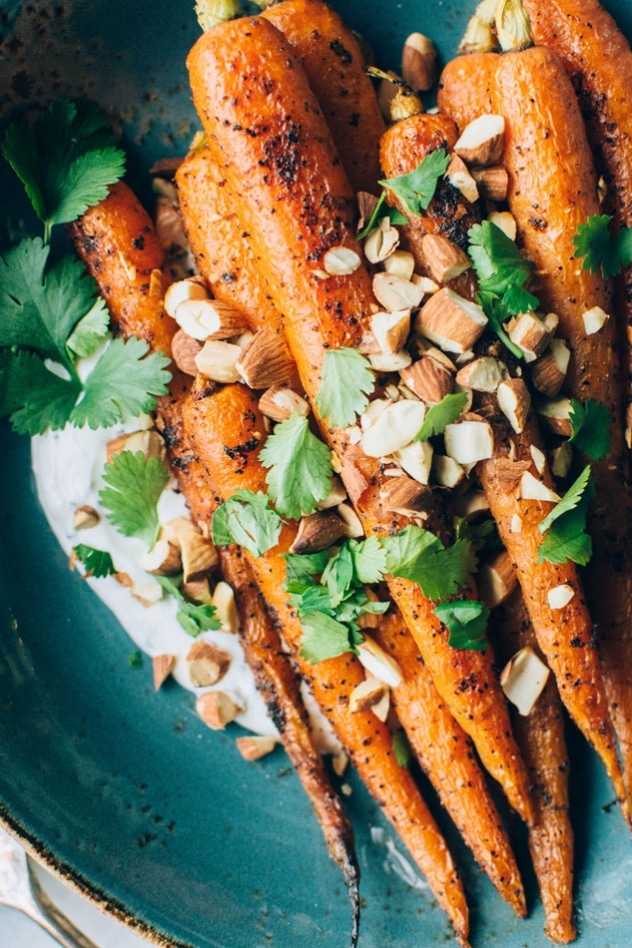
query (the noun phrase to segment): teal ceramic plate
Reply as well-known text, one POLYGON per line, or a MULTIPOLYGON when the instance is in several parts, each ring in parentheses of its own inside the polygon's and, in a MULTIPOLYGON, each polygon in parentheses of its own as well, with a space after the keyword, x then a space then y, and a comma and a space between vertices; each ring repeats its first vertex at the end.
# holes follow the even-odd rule
MULTIPOLYGON (((29 444, 2 427, 0 484, 0 817, 42 858, 106 906, 165 943, 203 948, 295 948, 306 943, 319 948, 340 948, 349 944, 350 916, 342 879, 327 855, 311 809, 282 751, 254 764, 243 761, 234 746, 234 734, 211 733, 196 719, 192 696, 173 685, 154 695, 148 661, 140 670, 129 669, 130 640, 68 566, 37 504, 30 468, 29 444)), ((156 158, 180 153, 197 125, 189 99, 183 58, 198 32, 191 0, 109 2, 101 0, 32 0, 0 3, 0 106, 3 112, 28 100, 60 94, 85 94, 120 114, 131 157, 131 176, 142 189, 142 171, 156 158)), ((572 745, 572 790, 577 842, 577 906, 581 948, 632 944, 632 845, 602 772, 585 746, 572 745)), ((422 948, 452 942, 449 927, 421 879, 407 881, 396 871, 398 842, 354 777, 348 804, 357 832, 363 900, 361 948, 422 948)), ((409 31, 420 30, 433 35, 444 58, 453 53, 471 9, 457 0, 430 3, 339 0, 338 9, 374 45, 383 64, 397 67, 400 45, 409 31)), ((525 866, 531 916, 524 923, 513 917, 446 826, 464 875, 472 910, 472 943, 487 948, 535 948, 546 945, 542 913, 529 868, 525 866)), ((16 229, 21 215, 15 183, 2 171, 2 239, 16 229)), ((632 3, 622 2, 613 10, 632 34, 632 3)), ((518 850, 524 855, 524 841, 516 827, 518 850)))

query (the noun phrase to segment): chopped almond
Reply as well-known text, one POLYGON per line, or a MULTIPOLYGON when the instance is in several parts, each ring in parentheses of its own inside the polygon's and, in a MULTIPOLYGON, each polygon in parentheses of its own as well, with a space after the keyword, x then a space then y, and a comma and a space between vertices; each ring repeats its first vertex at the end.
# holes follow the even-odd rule
POLYGON ((154 458, 164 460, 166 452, 164 440, 155 429, 150 428, 123 434, 109 441, 106 447, 106 457, 109 464, 115 455, 124 451, 129 451, 133 453, 142 452, 147 459, 154 458))
POLYGON ((564 340, 553 338, 550 342, 549 349, 531 365, 531 377, 534 387, 542 394, 550 398, 554 398, 559 394, 565 379, 570 359, 570 351, 564 340))
POLYGON ((365 453, 371 457, 382 457, 393 453, 411 442, 418 433, 423 423, 426 409, 421 401, 401 400, 385 407, 375 422, 365 432, 362 438, 361 445, 365 453))
POLYGON ((198 696, 196 703, 196 711, 203 722, 209 727, 215 730, 224 730, 227 724, 235 720, 241 709, 229 695, 220 691, 211 691, 198 696))
POLYGON ((438 234, 425 234, 421 241, 423 257, 431 277, 440 284, 445 284, 471 267, 471 261, 469 257, 457 244, 438 234))
POLYGON ((100 521, 100 515, 96 509, 88 505, 84 505, 77 508, 74 512, 72 525, 74 530, 78 531, 91 528, 97 525, 100 521))
POLYGON ((429 487, 402 473, 402 476, 389 478, 381 489, 379 495, 379 501, 381 506, 386 513, 390 511, 406 516, 413 517, 430 510, 433 505, 433 494, 429 487))
POLYGON ((564 608, 571 600, 574 596, 575 592, 572 586, 568 584, 561 584, 550 589, 547 594, 547 599, 549 606, 552 610, 558 610, 564 608))
POLYGON ((535 361, 544 351, 549 344, 553 331, 546 322, 535 313, 531 311, 514 317, 507 323, 506 328, 507 333, 513 343, 521 349, 527 363, 535 361))
POLYGON ((493 453, 494 441, 492 428, 486 420, 466 420, 453 424, 447 425, 444 432, 444 441, 446 454, 462 465, 470 465, 491 457, 493 453))
POLYGON ((526 500, 536 500, 554 503, 558 503, 561 498, 552 488, 550 488, 543 482, 534 477, 528 470, 522 476, 520 482, 520 496, 526 500))
POLYGON ((454 150, 468 165, 481 166, 495 165, 501 158, 504 146, 504 138, 505 124, 503 116, 492 114, 483 114, 467 124, 454 146, 454 150))
POLYGON ((466 200, 473 203, 479 199, 479 190, 476 182, 465 163, 460 156, 454 153, 451 157, 450 163, 446 172, 446 178, 453 186, 458 189, 466 200))
POLYGON ((206 640, 198 639, 192 645, 186 657, 186 662, 190 679, 194 687, 201 687, 212 686, 221 680, 229 669, 231 662, 231 655, 206 640))
POLYGON ((502 381, 508 377, 507 367, 499 360, 490 356, 483 356, 470 362, 461 368, 457 373, 455 380, 458 385, 477 391, 488 392, 495 392, 502 381))
POLYGON ((267 327, 256 332, 250 341, 243 350, 236 362, 236 367, 248 386, 253 389, 266 389, 288 381, 291 377, 293 367, 291 358, 282 337, 267 327))
POLYGON ((235 743, 243 758, 248 761, 254 761, 267 755, 273 751, 276 745, 276 738, 260 735, 252 735, 237 738, 235 743))
POLYGON ((517 708, 519 713, 523 716, 529 715, 546 684, 550 673, 548 668, 541 660, 531 647, 527 646, 515 654, 503 669, 500 676, 500 686, 507 697, 517 708))
POLYGON ((202 343, 188 335, 183 329, 179 329, 174 336, 172 342, 172 357, 174 362, 180 371, 187 375, 195 377, 197 374, 197 365, 195 360, 202 348, 202 343))
POLYGON ((275 385, 264 392, 259 401, 259 408, 262 413, 276 422, 287 420, 295 411, 306 417, 309 414, 310 408, 306 400, 287 385, 275 385))
POLYGON ((483 563, 479 568, 478 574, 479 592, 482 600, 490 610, 505 601, 511 595, 517 584, 517 580, 510 557, 507 551, 503 551, 489 563, 483 563))
POLYGON ((327 549, 346 535, 347 528, 345 523, 335 511, 329 510, 321 512, 317 512, 301 518, 298 528, 296 537, 290 547, 290 553, 305 554, 320 552, 327 549))
POLYGON ((583 312, 582 317, 586 334, 589 335, 594 334, 600 331, 610 317, 601 307, 597 306, 583 312))
POLYGON ((360 256, 354 250, 341 246, 337 246, 329 249, 324 255, 323 260, 323 267, 327 274, 334 276, 344 276, 353 274, 361 264, 360 256))
POLYGON ((510 423, 516 433, 522 432, 525 427, 531 404, 531 398, 527 386, 522 378, 508 378, 498 384, 497 393, 498 406, 510 423))
POLYGON ((400 371, 400 376, 405 385, 424 402, 428 404, 436 404, 442 400, 445 395, 452 393, 454 389, 454 374, 435 359, 429 356, 424 356, 408 367, 400 371))
POLYGON ((235 634, 239 631, 239 617, 233 587, 225 581, 219 581, 216 585, 213 591, 211 602, 216 611, 216 618, 221 622, 221 630, 228 633, 235 634))
POLYGON ((537 407, 537 411, 540 418, 545 427, 555 434, 565 437, 570 437, 572 433, 570 418, 571 406, 570 399, 563 397, 544 399, 538 402, 537 407))
POLYGON ((395 312, 414 309, 420 305, 424 293, 415 283, 384 272, 375 274, 373 281, 373 290, 377 300, 388 312, 395 312))
POLYGON ((403 347, 410 332, 411 319, 410 309, 392 312, 378 312, 371 317, 370 323, 373 334, 382 352, 387 353, 396 353, 403 347))
POLYGON ((237 361, 242 355, 242 351, 239 346, 219 340, 207 340, 195 359, 197 370, 203 376, 213 381, 231 383, 239 381, 241 376, 237 366, 237 361))
POLYGON ((398 247, 400 240, 399 232, 395 227, 391 225, 388 217, 382 219, 379 226, 373 229, 364 242, 363 247, 364 254, 371 264, 377 264, 386 260, 398 247), (386 221, 386 226, 382 226, 382 221, 386 221))
POLYGON ((384 682, 391 687, 397 687, 403 682, 403 676, 400 667, 390 654, 383 649, 376 641, 369 636, 365 636, 364 640, 358 647, 358 656, 359 660, 369 673, 384 682))
POLYGON ((161 533, 161 539, 166 539, 178 547, 182 559, 183 581, 188 583, 205 578, 210 571, 217 565, 218 559, 217 551, 211 539, 203 536, 194 524, 187 517, 179 517, 173 519, 163 526, 161 533))
POLYGON ((478 186, 480 196, 484 199, 498 202, 506 200, 508 189, 508 174, 505 168, 501 165, 496 165, 484 168, 473 168, 471 174, 478 186))
POLYGON ((418 313, 415 327, 420 334, 435 343, 442 349, 451 353, 463 353, 471 349, 482 333, 488 321, 481 307, 463 298, 446 286, 428 299, 418 313))
POLYGON ((169 654, 161 654, 153 657, 152 662, 154 687, 157 692, 167 678, 172 672, 176 663, 176 656, 169 654))
POLYGON ((178 281, 171 284, 167 289, 164 298, 164 307, 167 314, 175 319, 178 307, 183 303, 192 300, 205 300, 209 298, 209 292, 199 278, 190 278, 189 279, 178 281))
POLYGON ((369 710, 381 701, 388 689, 384 682, 374 677, 368 677, 355 687, 351 693, 349 699, 349 709, 351 713, 363 712, 369 710))
POLYGON ((414 441, 395 452, 394 456, 396 460, 407 474, 419 483, 426 486, 429 482, 432 465, 433 449, 431 444, 427 441, 414 441))
POLYGON ((410 282, 414 275, 415 261, 413 255, 409 251, 401 250, 395 250, 386 257, 383 262, 384 271, 389 274, 400 277, 410 282))

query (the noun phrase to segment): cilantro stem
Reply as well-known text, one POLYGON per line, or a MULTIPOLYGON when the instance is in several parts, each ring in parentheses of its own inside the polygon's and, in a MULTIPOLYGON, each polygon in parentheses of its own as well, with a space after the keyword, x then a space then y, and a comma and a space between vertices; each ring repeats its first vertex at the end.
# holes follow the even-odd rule
POLYGON ((51 242, 52 229, 52 225, 50 221, 44 221, 44 234, 43 241, 45 246, 49 246, 51 242))

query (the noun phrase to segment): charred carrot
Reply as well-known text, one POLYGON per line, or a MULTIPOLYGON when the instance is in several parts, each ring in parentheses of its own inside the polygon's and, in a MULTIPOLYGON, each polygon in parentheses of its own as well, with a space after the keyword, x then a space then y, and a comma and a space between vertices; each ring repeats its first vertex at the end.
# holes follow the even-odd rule
POLYGON ((632 689, 628 671, 632 645, 631 599, 632 593, 632 563, 630 557, 630 495, 625 480, 619 370, 616 346, 616 327, 609 318, 598 333, 588 335, 582 314, 594 307, 611 312, 610 288, 604 277, 579 268, 572 239, 578 225, 599 211, 592 157, 571 84, 557 56, 544 48, 538 47, 504 56, 496 72, 493 94, 496 109, 506 121, 505 163, 510 176, 509 203, 528 256, 537 264, 540 303, 559 317, 558 335, 568 341, 571 357, 564 388, 582 403, 589 397, 606 406, 610 416, 611 451, 593 466, 596 494, 589 522, 596 546, 587 579, 591 606, 600 631, 604 676, 612 716, 617 729, 629 783, 632 764, 632 689), (527 87, 536 92, 518 106, 514 97, 527 87))
POLYGON ((450 117, 461 130, 470 122, 482 114, 492 111, 491 104, 491 85, 495 69, 500 59, 499 54, 492 52, 475 52, 455 57, 446 64, 440 76, 437 94, 437 102, 440 112, 450 117))
MULTIPOLYGON (((574 856, 573 833, 569 815, 569 762, 565 739, 563 711, 554 680, 551 676, 529 715, 513 715, 514 730, 526 763, 533 791, 535 810, 534 822, 529 829, 529 845, 544 908, 547 934, 554 942, 565 944, 575 939, 576 933, 573 917, 573 868, 574 856)), ((520 592, 516 591, 494 611, 497 651, 501 662, 509 661, 519 650, 529 647, 538 652, 535 635, 520 592)))
MULTIPOLYGON (((343 871, 352 906, 353 922, 353 944, 357 941, 359 915, 358 872, 354 849, 352 828, 332 787, 321 757, 314 745, 295 674, 281 646, 277 632, 255 586, 247 564, 236 549, 228 548, 219 551, 222 571, 235 590, 240 613, 240 632, 246 657, 254 674, 257 686, 277 713, 275 717, 283 744, 311 801, 322 828, 329 852, 343 871)), ((163 313, 161 299, 138 288, 138 273, 130 266, 120 270, 122 258, 130 246, 151 255, 148 260, 143 256, 146 268, 160 272, 163 251, 158 248, 152 223, 133 193, 126 185, 118 184, 115 192, 99 205, 90 208, 78 223, 70 226, 78 251, 93 274, 107 300, 114 326, 125 336, 135 335, 146 340, 154 348, 169 352, 176 324, 163 313), (139 221, 142 221, 143 246, 138 248, 139 221)), ((199 462, 186 438, 182 421, 182 403, 189 393, 193 380, 174 369, 169 395, 161 397, 157 405, 157 424, 164 436, 168 454, 195 522, 208 530, 214 505, 199 462)))
MULTIPOLYGON (((468 915, 463 890, 450 854, 438 828, 408 771, 399 765, 393 752, 391 731, 369 711, 349 712, 349 702, 352 691, 364 680, 363 668, 352 652, 311 665, 301 654, 302 630, 298 617, 285 592, 286 568, 282 554, 288 552, 297 532, 297 525, 289 520, 284 525, 277 545, 259 557, 249 557, 255 576, 269 606, 281 626, 284 638, 302 675, 308 683, 319 705, 347 750, 363 781, 393 824, 429 883, 439 902, 448 915, 459 938, 467 939, 468 915)), ((264 469, 257 455, 265 436, 265 421, 258 409, 255 395, 243 386, 226 386, 210 396, 201 383, 193 392, 184 409, 185 429, 205 468, 209 483, 219 499, 223 501, 242 489, 265 493, 267 486, 264 469)))
POLYGON ((356 35, 344 23, 338 14, 320 0, 287 0, 270 8, 263 14, 287 39, 299 56, 311 87, 320 104, 346 172, 354 190, 375 192, 379 177, 378 146, 384 123, 374 88, 365 70, 364 56, 356 35))
MULTIPOLYGON (((362 265, 354 232, 353 194, 342 169, 323 118, 299 64, 281 35, 265 20, 254 18, 225 24, 203 35, 187 57, 195 104, 205 126, 211 147, 239 203, 239 213, 278 309, 283 312, 286 334, 305 391, 313 402, 319 387, 325 349, 358 346, 376 305, 368 270, 362 265), (328 251, 351 250, 352 272, 327 274, 328 251), (246 73, 249 77, 249 99, 238 93, 246 73), (258 119, 265 112, 265 123, 258 119)), ((390 589, 420 647, 437 686, 462 726, 470 733, 487 768, 501 781, 513 806, 528 819, 529 807, 525 774, 509 729, 507 710, 495 677, 491 655, 449 647, 447 630, 432 612, 434 604, 424 597, 419 586, 405 579, 392 579, 390 589)), ((323 436, 342 459, 353 459, 366 483, 376 485, 356 501, 367 532, 387 532, 393 524, 381 522, 376 498, 382 478, 379 462, 350 449, 345 433, 322 422, 323 436)))
POLYGON ((526 916, 525 898, 519 871, 507 834, 489 793, 483 772, 478 764, 471 741, 455 721, 436 689, 414 642, 398 612, 389 612, 380 621, 374 633, 378 641, 396 660, 404 673, 404 681, 392 691, 393 704, 415 754, 449 814, 480 865, 488 875, 501 895, 520 917, 526 916))

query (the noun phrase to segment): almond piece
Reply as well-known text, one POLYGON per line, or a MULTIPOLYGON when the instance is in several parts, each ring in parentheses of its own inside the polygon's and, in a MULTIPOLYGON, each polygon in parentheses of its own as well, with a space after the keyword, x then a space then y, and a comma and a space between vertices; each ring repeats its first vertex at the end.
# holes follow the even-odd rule
POLYGON ((231 664, 231 655, 206 640, 198 639, 192 645, 185 659, 190 679, 194 687, 204 687, 214 685, 224 677, 231 664))
MULTIPOLYGON (((341 503, 345 502, 347 498, 347 493, 342 482, 339 477, 333 477, 330 490, 326 498, 318 502, 317 506, 319 510, 326 510, 336 506, 341 503)), ((358 433, 358 441, 361 436, 360 429, 357 429, 358 433)))
POLYGON ((322 261, 325 272, 330 275, 335 276, 345 276, 350 275, 356 271, 361 265, 361 259, 359 255, 355 250, 341 246, 337 246, 329 249, 324 255, 322 261))
POLYGON ((166 539, 158 539, 153 548, 142 556, 140 560, 140 565, 145 571, 154 575, 174 575, 180 572, 182 568, 182 562, 179 547, 173 543, 166 539))
POLYGON ((501 158, 504 146, 504 139, 505 123, 503 116, 488 113, 478 117, 466 125, 454 146, 454 150, 468 165, 487 166, 496 164, 501 158))
POLYGON ((421 243, 423 256, 431 278, 440 284, 445 284, 471 267, 471 261, 467 254, 455 243, 438 234, 424 234, 421 243))
POLYGON ((463 353, 471 349, 482 333, 488 321, 481 307, 463 298, 446 286, 428 299, 418 313, 415 328, 421 335, 435 343, 442 349, 452 353, 463 353))
POLYGON ((452 393, 454 389, 454 376, 448 369, 433 358, 425 355, 407 368, 400 371, 400 376, 405 385, 424 402, 428 404, 437 404, 446 395, 452 393))
POLYGON ((548 590, 547 595, 547 600, 551 610, 556 610, 563 609, 571 600, 574 596, 575 592, 572 586, 568 584, 561 584, 548 590))
POLYGON ((361 521, 352 507, 346 503, 338 504, 337 510, 339 515, 344 522, 346 527, 346 536, 353 539, 364 537, 364 532, 361 521))
POLYGON ((487 220, 499 228, 510 240, 515 241, 517 233, 517 225, 514 216, 508 211, 493 211, 488 215, 487 220))
POLYGON ((529 391, 523 379, 519 378, 504 379, 498 386, 497 393, 498 406, 509 422, 512 428, 516 433, 520 433, 524 430, 531 405, 531 399, 529 391))
POLYGON ((503 602, 511 595, 517 584, 517 580, 510 557, 507 551, 503 551, 489 563, 484 563, 480 565, 478 573, 478 584, 479 594, 482 600, 488 608, 492 609, 503 602))
POLYGON ((88 505, 84 505, 79 507, 74 511, 72 525, 73 529, 77 531, 94 527, 100 522, 100 515, 96 509, 88 505))
POLYGON ((586 334, 589 335, 599 332, 610 317, 601 307, 597 306, 583 312, 582 317, 586 334))
POLYGON ((211 602, 216 611, 216 618, 221 622, 221 631, 232 634, 236 634, 239 629, 239 618, 234 590, 231 585, 224 581, 219 581, 216 585, 213 591, 211 602))
POLYGON ((169 654, 161 654, 153 657, 152 662, 154 687, 155 691, 159 690, 164 682, 174 669, 176 662, 176 656, 169 654))
POLYGON ((406 38, 402 52, 402 76, 406 84, 416 91, 427 91, 435 84, 437 71, 437 51, 432 40, 420 32, 413 32, 406 38))
POLYGON ((483 420, 479 421, 467 420, 457 423, 447 425, 444 432, 444 441, 446 454, 462 465, 471 465, 492 456, 494 445, 493 431, 489 423, 483 420))
POLYGON ((520 482, 520 497, 525 500, 535 500, 549 502, 555 504, 559 502, 561 498, 553 489, 548 487, 544 482, 538 479, 527 470, 521 477, 520 482))
POLYGON ((369 710, 381 701, 387 691, 387 687, 384 682, 374 677, 368 677, 354 688, 349 697, 349 712, 355 713, 369 710))
POLYGON ((348 496, 352 503, 356 503, 366 490, 369 485, 361 471, 350 461, 345 459, 340 472, 343 483, 348 496))
POLYGON ((378 198, 370 192, 358 191, 356 196, 359 218, 357 228, 357 232, 362 231, 371 219, 378 203, 378 198))
POLYGON ((421 513, 426 513, 433 507, 433 497, 431 489, 403 473, 402 476, 389 478, 379 492, 379 502, 382 509, 387 515, 390 511, 413 518, 421 513))
POLYGON ((552 338, 548 350, 531 365, 531 377, 534 387, 545 396, 553 398, 559 394, 565 379, 570 359, 570 351, 564 339, 552 338))
POLYGON ((183 329, 179 329, 175 334, 172 341, 172 357, 174 362, 180 371, 187 375, 196 377, 198 370, 195 360, 202 348, 202 343, 188 335, 183 329))
POLYGON ((569 441, 565 441, 551 452, 551 471, 555 477, 564 478, 568 476, 572 462, 572 447, 569 441))
POLYGON ((457 371, 455 381, 458 385, 475 391, 490 392, 495 392, 503 380, 507 378, 508 374, 506 365, 498 359, 488 356, 483 356, 470 362, 457 371))
POLYGON ((397 353, 404 345, 410 332, 411 320, 410 309, 392 312, 378 312, 371 317, 370 323, 373 334, 382 352, 387 353, 397 353))
POLYGON ((195 362, 198 372, 205 377, 213 381, 228 383, 240 381, 241 375, 236 366, 237 361, 242 355, 242 351, 239 346, 218 340, 207 340, 201 350, 195 358, 195 362))
POLYGON ((177 308, 184 302, 191 300, 205 300, 209 298, 209 292, 199 278, 194 277, 188 279, 174 282, 167 288, 164 298, 164 308, 167 314, 175 319, 177 308))
POLYGON ((534 362, 542 354, 549 344, 553 332, 544 320, 531 310, 514 317, 506 325, 506 331, 512 342, 522 350, 526 363, 534 362))
POLYGON ((147 459, 156 458, 162 461, 165 457, 166 451, 164 440, 154 428, 148 428, 120 435, 108 442, 106 448, 106 458, 109 464, 115 455, 124 451, 129 451, 134 454, 141 451, 147 459))
POLYGON ((558 398, 543 399, 538 402, 536 409, 541 421, 546 428, 553 433, 565 437, 570 437, 572 433, 570 420, 571 404, 570 399, 566 397, 556 397, 558 398))
POLYGON ((248 761, 255 761, 267 755, 273 751, 277 743, 275 738, 261 735, 252 735, 237 738, 235 742, 238 749, 242 757, 248 761))
POLYGON ((384 272, 376 274, 373 278, 373 291, 378 302, 389 312, 395 312, 414 309, 419 306, 423 297, 423 291, 414 283, 396 276, 384 272))
POLYGON ((299 523, 296 537, 290 547, 289 553, 306 554, 320 552, 328 548, 345 536, 347 528, 345 523, 333 509, 322 512, 318 512, 302 517, 299 523))
POLYGON ((372 368, 376 371, 388 373, 399 372, 411 364, 412 358, 409 352, 404 348, 395 353, 384 353, 380 352, 368 354, 368 358, 372 368))
POLYGON ((448 167, 445 176, 452 186, 458 189, 466 200, 473 203, 479 199, 479 190, 476 182, 465 163, 459 155, 453 153, 448 167))
POLYGON ((432 465, 433 449, 431 444, 427 441, 415 441, 403 447, 394 453, 394 458, 408 475, 420 484, 425 485, 429 483, 431 469, 432 465))
POLYGON ((248 386, 253 389, 266 389, 288 381, 292 377, 293 363, 282 337, 271 329, 267 327, 256 332, 250 341, 243 350, 236 362, 237 369, 248 386))
POLYGON ((392 275, 400 277, 410 282, 414 274, 415 261, 413 255, 409 251, 401 250, 396 250, 383 260, 383 267, 385 272, 392 275))
POLYGON ((209 582, 207 576, 203 579, 182 583, 182 590, 185 595, 199 604, 204 605, 213 605, 213 599, 210 588, 209 582))
POLYGON ((438 455, 433 455, 432 472, 438 485, 446 488, 453 489, 465 479, 465 471, 454 459, 444 455, 438 455))
POLYGON ((383 261, 396 250, 400 241, 400 235, 398 230, 390 224, 389 218, 382 218, 379 226, 372 230, 363 243, 363 251, 366 258, 373 264, 377 264, 383 261), (382 220, 386 221, 388 226, 382 227, 382 220))
POLYGON ((471 172, 474 179, 477 184, 481 198, 493 201, 500 202, 506 199, 508 191, 508 174, 505 168, 501 164, 484 168, 473 168, 471 172))
POLYGON ((287 420, 295 411, 306 417, 310 414, 310 407, 306 400, 287 385, 275 385, 264 392, 259 401, 259 408, 262 413, 276 422, 287 420))
POLYGON ((516 706, 520 715, 525 716, 529 715, 546 684, 550 673, 548 668, 541 660, 531 647, 529 646, 516 653, 504 667, 500 676, 500 685, 507 698, 516 706))
POLYGON ((366 635, 363 642, 358 647, 358 656, 359 660, 369 673, 391 687, 396 688, 403 682, 403 675, 399 665, 388 652, 383 649, 374 639, 366 635))
POLYGON ((196 700, 196 711, 203 722, 213 730, 224 730, 227 724, 235 720, 241 709, 229 695, 220 691, 202 693, 196 700))
POLYGON ((160 538, 168 540, 179 549, 182 561, 183 583, 189 583, 206 578, 207 574, 217 565, 218 559, 217 551, 211 539, 203 536, 192 522, 187 517, 178 517, 167 522, 162 528, 160 538))
POLYGON ((386 407, 380 414, 375 422, 363 434, 361 444, 363 451, 370 457, 382 457, 393 453, 411 442, 421 428, 426 410, 425 406, 421 401, 401 400, 386 407))

